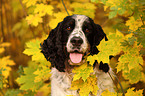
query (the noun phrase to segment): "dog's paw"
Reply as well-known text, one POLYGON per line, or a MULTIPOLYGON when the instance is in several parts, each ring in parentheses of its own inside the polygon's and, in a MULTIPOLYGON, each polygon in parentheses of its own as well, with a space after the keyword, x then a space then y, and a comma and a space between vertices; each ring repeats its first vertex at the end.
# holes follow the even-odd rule
POLYGON ((106 73, 109 71, 109 65, 106 63, 102 64, 104 63, 101 61, 99 67, 99 69, 106 73))

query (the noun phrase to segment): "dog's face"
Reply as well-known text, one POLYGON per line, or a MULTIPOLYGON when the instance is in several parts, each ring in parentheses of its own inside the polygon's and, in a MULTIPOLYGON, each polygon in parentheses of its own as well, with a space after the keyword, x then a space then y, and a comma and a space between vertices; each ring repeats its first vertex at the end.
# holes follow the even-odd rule
POLYGON ((76 65, 81 64, 84 58, 83 58, 86 54, 90 53, 91 54, 96 54, 99 52, 97 48, 96 47, 105 36, 106 38, 106 36, 102 29, 100 25, 95 24, 92 19, 84 15, 74 15, 66 17, 60 24, 59 22, 58 26, 55 29, 51 31, 49 36, 44 42, 42 46, 42 54, 43 52, 46 58, 50 57, 49 58, 49 59, 54 66, 57 67, 65 67, 65 65, 58 65, 61 61, 63 63, 67 61, 72 65, 76 65), (54 64, 52 63, 56 63, 54 64), (58 64, 56 64, 57 62, 58 64), (54 58, 54 61, 53 60, 54 58))
POLYGON ((89 21, 89 18, 83 15, 73 15, 71 19, 72 19, 72 20, 69 25, 68 27, 67 25, 67 32, 68 30, 70 34, 69 35, 68 39, 67 40, 66 47, 68 54, 69 52, 69 57, 72 65, 73 64, 78 64, 82 61, 84 54, 87 54, 88 53, 90 48, 90 44, 92 40, 88 40, 93 38, 88 38, 93 36, 93 34, 92 27, 89 21))

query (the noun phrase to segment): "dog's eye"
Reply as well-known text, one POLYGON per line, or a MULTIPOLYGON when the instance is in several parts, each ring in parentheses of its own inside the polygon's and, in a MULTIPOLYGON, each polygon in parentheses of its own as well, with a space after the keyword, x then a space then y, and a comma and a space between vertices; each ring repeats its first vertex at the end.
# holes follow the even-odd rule
POLYGON ((67 26, 67 30, 70 31, 71 29, 70 25, 68 28, 67 26))
POLYGON ((86 27, 85 32, 89 32, 89 29, 87 28, 86 27))

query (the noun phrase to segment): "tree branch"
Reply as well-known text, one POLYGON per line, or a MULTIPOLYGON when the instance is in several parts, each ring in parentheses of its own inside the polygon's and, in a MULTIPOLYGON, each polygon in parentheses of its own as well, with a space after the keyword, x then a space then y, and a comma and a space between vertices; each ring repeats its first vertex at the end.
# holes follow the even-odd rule
POLYGON ((5 36, 3 26, 3 20, 2 7, 2 2, 3 4, 2 0, 0 2, 0 9, 1 13, 0 11, 1 15, 1 29, 3 40, 4 42, 5 40, 5 36))
MULTIPOLYGON (((22 0, 19 0, 20 3, 22 7, 25 17, 27 16, 27 12, 25 10, 24 6, 22 2, 22 0)), ((31 28, 31 24, 29 27, 33 35, 34 38, 35 36, 32 26, 31 28)))
POLYGON ((20 3, 22 7, 25 17, 27 16, 27 12, 26 12, 21 0, 19 0, 20 3))

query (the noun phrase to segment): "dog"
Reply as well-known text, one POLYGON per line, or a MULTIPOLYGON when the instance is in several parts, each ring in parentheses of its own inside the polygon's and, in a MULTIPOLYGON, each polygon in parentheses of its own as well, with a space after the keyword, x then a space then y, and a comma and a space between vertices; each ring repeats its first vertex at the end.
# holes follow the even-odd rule
MULTIPOLYGON (((71 72, 73 68, 79 66, 85 62, 85 58, 86 56, 91 55, 98 54, 99 51, 96 46, 99 45, 100 42, 104 37, 106 41, 108 40, 100 25, 94 23, 94 21, 90 18, 84 15, 74 15, 70 16, 67 16, 63 21, 58 24, 56 28, 51 31, 47 39, 41 44, 41 48, 42 52, 47 60, 51 62, 52 69, 51 70, 52 77, 51 75, 51 96, 65 96, 70 95, 79 96, 79 90, 70 90, 71 84, 72 79, 73 81, 73 76, 71 72)), ((113 73, 111 68, 110 68, 108 64, 103 64, 103 62, 102 61, 99 65, 95 60, 94 67, 94 73, 96 74, 97 78, 97 82, 96 82, 99 88, 97 92, 96 96, 100 96, 103 91, 107 89, 112 92, 114 92, 114 85, 112 80, 107 72, 109 71, 112 75, 113 73)))

